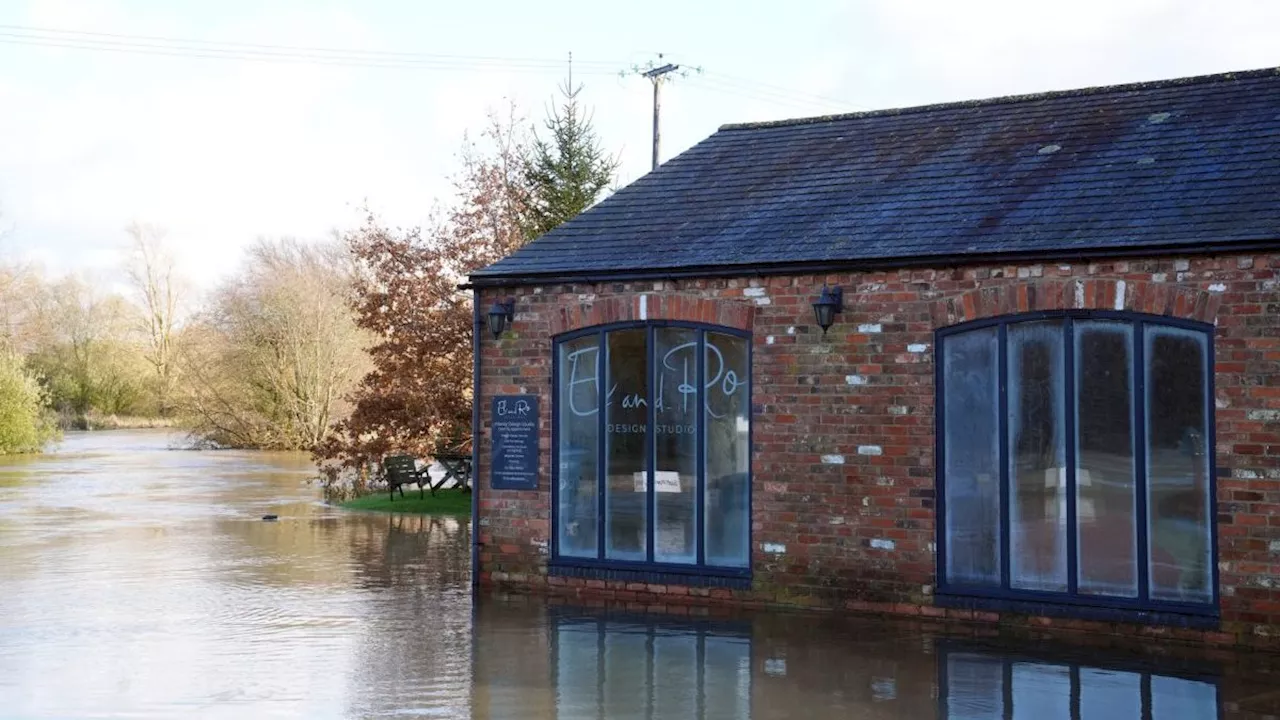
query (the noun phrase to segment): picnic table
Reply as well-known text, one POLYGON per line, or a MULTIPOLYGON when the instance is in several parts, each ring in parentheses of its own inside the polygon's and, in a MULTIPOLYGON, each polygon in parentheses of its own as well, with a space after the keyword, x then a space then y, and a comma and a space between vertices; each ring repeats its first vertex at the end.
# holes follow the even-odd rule
POLYGON ((470 454, 444 452, 436 454, 435 459, 446 472, 436 487, 442 485, 450 479, 454 479, 458 487, 465 492, 471 492, 472 459, 470 454))
POLYGON ((438 453, 434 459, 439 463, 444 472, 440 480, 433 480, 429 472, 430 466, 421 469, 417 468, 417 459, 409 455, 396 455, 386 457, 383 462, 383 468, 391 502, 397 489, 404 498, 403 485, 418 485, 420 497, 424 497, 427 489, 434 496, 436 491, 452 479, 463 492, 471 492, 470 486, 472 470, 470 455, 455 453, 438 453))

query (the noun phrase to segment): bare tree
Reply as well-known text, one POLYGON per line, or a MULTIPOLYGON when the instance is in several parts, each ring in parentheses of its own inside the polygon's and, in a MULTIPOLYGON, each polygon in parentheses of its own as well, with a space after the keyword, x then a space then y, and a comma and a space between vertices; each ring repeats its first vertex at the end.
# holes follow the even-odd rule
POLYGON ((65 418, 82 420, 93 411, 114 414, 135 412, 146 369, 139 367, 138 348, 133 336, 136 309, 121 296, 102 292, 100 282, 70 274, 58 281, 41 283, 33 288, 29 324, 24 330, 32 351, 29 359, 45 378, 50 390, 50 401, 65 418))
POLYGON ((125 229, 132 242, 128 271, 130 279, 142 299, 143 325, 147 340, 146 359, 153 369, 158 415, 167 416, 172 412, 172 396, 175 383, 175 337, 180 296, 180 285, 175 275, 175 263, 164 242, 166 235, 164 229, 135 221, 125 229))
POLYGON ((6 263, 0 266, 0 343, 6 350, 26 354, 33 350, 35 337, 42 331, 34 317, 38 296, 41 291, 41 278, 28 264, 6 263))
POLYGON ((368 334, 357 327, 349 301, 353 264, 344 247, 337 244, 304 244, 291 240, 261 241, 249 250, 247 261, 240 273, 217 290, 210 307, 194 321, 182 353, 184 382, 188 388, 184 408, 198 437, 219 445, 276 449, 310 449, 322 442, 345 413, 344 397, 368 367, 368 334))

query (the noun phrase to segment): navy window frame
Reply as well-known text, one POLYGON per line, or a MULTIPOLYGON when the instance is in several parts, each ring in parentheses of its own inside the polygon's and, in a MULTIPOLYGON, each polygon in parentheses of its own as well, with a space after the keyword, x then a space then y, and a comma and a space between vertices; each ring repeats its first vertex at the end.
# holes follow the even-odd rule
MULTIPOLYGON (((705 405, 702 394, 705 390, 705 342, 707 333, 733 336, 744 340, 747 351, 746 385, 748 416, 748 448, 753 448, 754 413, 751 409, 753 348, 752 335, 749 331, 714 324, 671 320, 646 320, 602 324, 560 334, 552 338, 551 416, 552 420, 551 442, 552 458, 550 548, 549 569, 552 575, 595 576, 606 579, 624 579, 641 582, 678 583, 684 578, 714 578, 726 580, 709 584, 742 587, 750 583, 753 551, 752 504, 753 450, 748 452, 746 500, 747 567, 708 566, 704 556, 704 496, 706 483, 705 452, 705 405), (681 328, 697 331, 697 372, 699 391, 699 419, 696 436, 698 467, 695 513, 697 560, 690 564, 653 562, 655 525, 646 522, 646 561, 606 559, 604 540, 598 541, 596 559, 561 555, 559 549, 560 427, 560 344, 596 334, 599 349, 597 376, 603 383, 607 342, 606 333, 619 330, 646 329, 646 352, 649 357, 646 395, 650 416, 646 433, 646 453, 653 454, 652 434, 656 364, 654 360, 655 332, 658 328, 681 328)), ((598 530, 602 538, 605 513, 605 477, 608 463, 600 462, 597 467, 598 530)), ((646 464, 647 480, 646 507, 652 509, 655 491, 654 464, 651 456, 646 464)), ((606 395, 602 387, 598 392, 600 423, 604 424, 606 395)), ((598 441, 599 452, 604 454, 603 428, 598 441)), ((698 586, 709 583, 694 581, 698 586)))
POLYGON ((1202 626, 1201 619, 1215 625, 1220 613, 1216 479, 1216 449, 1214 326, 1206 323, 1128 311, 1066 310, 1008 314, 949 326, 935 331, 935 373, 936 571, 939 605, 1096 619, 1135 620, 1160 624, 1202 626), (1133 411, 1135 478, 1135 528, 1138 553, 1138 592, 1135 598, 1079 594, 1076 581, 1078 562, 1075 509, 1076 477, 1067 471, 1067 564, 1069 588, 1064 592, 1038 591, 1012 588, 1009 564, 1010 525, 1007 520, 1010 501, 1009 454, 1006 426, 1008 411, 1007 329, 1011 324, 1058 319, 1064 322, 1064 409, 1067 432, 1067 467, 1076 467, 1070 437, 1076 421, 1073 396, 1074 321, 1104 320, 1128 323, 1133 333, 1134 347, 1131 367, 1135 381, 1133 411), (1140 380, 1145 376, 1144 328, 1148 325, 1176 328, 1204 333, 1206 345, 1205 397, 1207 434, 1206 438, 1211 598, 1209 603, 1186 603, 1151 599, 1147 566, 1149 554, 1146 461, 1142 439, 1146 431, 1146 401, 1140 380), (998 381, 997 398, 1001 438, 999 445, 1000 491, 999 495, 1001 564, 1000 585, 958 584, 948 582, 946 570, 947 552, 945 453, 945 381, 943 364, 946 341, 951 336, 991 327, 998 327, 998 381))

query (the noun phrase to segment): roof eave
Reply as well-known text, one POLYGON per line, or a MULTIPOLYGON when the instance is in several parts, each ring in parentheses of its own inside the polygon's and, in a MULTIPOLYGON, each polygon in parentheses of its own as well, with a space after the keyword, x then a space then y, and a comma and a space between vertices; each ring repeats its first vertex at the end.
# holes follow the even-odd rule
POLYGON ((1183 255, 1218 255, 1243 252, 1280 250, 1280 238, 1209 243, 1189 243, 1111 247, 1069 248, 1016 252, 975 253, 959 255, 927 255, 883 258, 693 266, 665 268, 498 274, 473 274, 462 288, 495 288, 561 284, 727 277, 814 274, 855 271, 870 271, 965 266, 1002 262, 1069 262, 1183 255))

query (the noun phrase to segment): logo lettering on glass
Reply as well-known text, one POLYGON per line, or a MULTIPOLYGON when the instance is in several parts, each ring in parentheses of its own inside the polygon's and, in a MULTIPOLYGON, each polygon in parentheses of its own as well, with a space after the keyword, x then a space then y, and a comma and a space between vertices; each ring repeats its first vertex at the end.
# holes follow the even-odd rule
MULTIPOLYGON (((696 402, 697 389, 693 375, 696 371, 695 357, 697 341, 674 346, 662 356, 654 409, 658 412, 671 412, 677 409, 666 405, 665 391, 669 375, 674 375, 676 392, 679 396, 679 414, 688 414, 691 399, 696 402)), ((599 347, 588 347, 568 353, 566 359, 568 364, 567 397, 570 412, 579 417, 595 416, 599 410, 595 402, 588 401, 599 391, 598 362, 599 347), (579 392, 578 388, 586 386, 587 392, 579 392)), ((704 386, 705 407, 708 415, 716 420, 725 417, 728 411, 718 413, 714 408, 733 398, 747 383, 739 371, 729 367, 722 350, 709 338, 706 343, 707 353, 706 382, 704 386)), ((620 406, 625 409, 638 409, 648 406, 644 393, 623 393, 620 406)), ((606 405, 612 406, 619 387, 615 382, 606 393, 606 405)))

